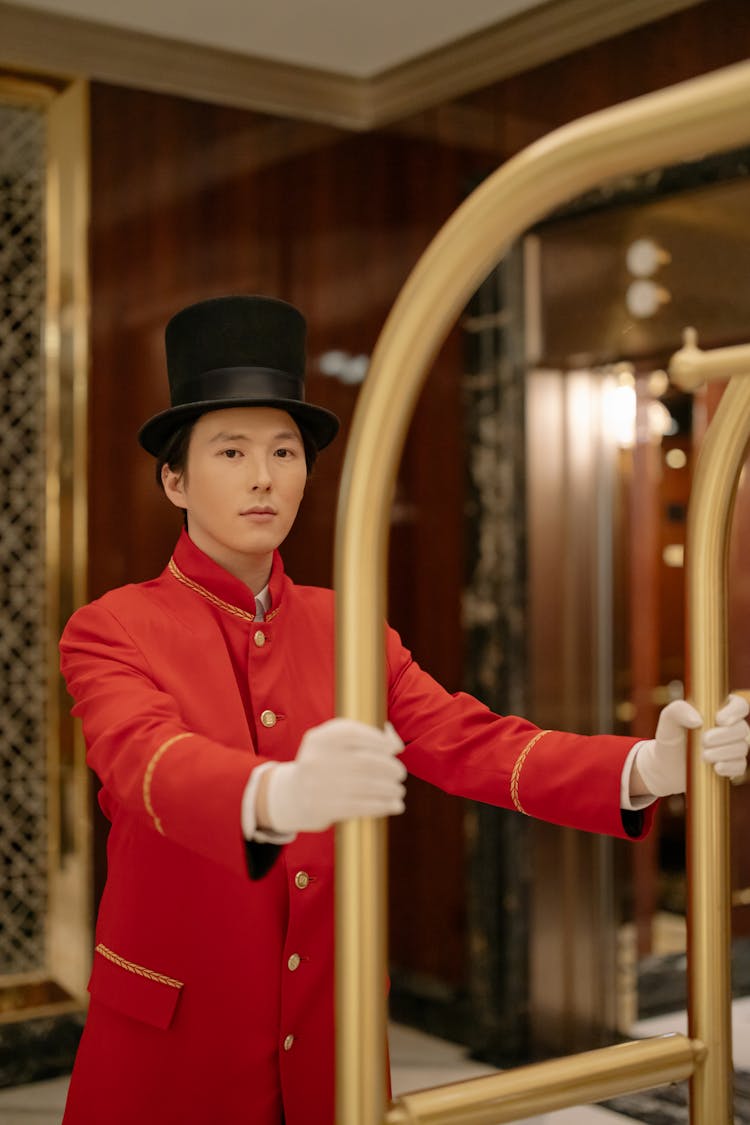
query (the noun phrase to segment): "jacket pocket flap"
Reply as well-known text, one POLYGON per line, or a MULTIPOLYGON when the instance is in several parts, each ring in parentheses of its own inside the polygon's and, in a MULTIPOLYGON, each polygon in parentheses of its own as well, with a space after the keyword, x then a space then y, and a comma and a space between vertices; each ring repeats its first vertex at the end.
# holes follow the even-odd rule
POLYGON ((126 1015, 165 1030, 170 1026, 184 982, 173 979, 144 966, 127 960, 100 943, 96 947, 93 967, 88 989, 94 999, 126 1015))

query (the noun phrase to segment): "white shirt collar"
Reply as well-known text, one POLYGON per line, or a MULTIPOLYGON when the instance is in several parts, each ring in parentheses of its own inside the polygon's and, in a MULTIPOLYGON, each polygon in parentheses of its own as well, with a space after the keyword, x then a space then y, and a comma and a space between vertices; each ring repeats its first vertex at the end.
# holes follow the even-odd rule
POLYGON ((267 583, 263 588, 255 597, 256 602, 261 608, 264 616, 268 613, 271 607, 271 602, 269 586, 267 583))

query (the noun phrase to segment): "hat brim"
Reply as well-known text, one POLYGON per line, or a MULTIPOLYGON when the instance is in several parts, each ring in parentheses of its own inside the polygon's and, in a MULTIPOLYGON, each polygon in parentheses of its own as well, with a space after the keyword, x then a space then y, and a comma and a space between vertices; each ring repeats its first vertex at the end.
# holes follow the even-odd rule
POLYGON ((180 426, 208 412, 237 407, 271 407, 285 411, 308 433, 319 451, 331 443, 339 432, 340 422, 336 415, 324 408, 286 398, 257 398, 243 397, 190 403, 170 408, 152 417, 142 426, 138 434, 138 442, 151 455, 158 457, 170 437, 180 426))

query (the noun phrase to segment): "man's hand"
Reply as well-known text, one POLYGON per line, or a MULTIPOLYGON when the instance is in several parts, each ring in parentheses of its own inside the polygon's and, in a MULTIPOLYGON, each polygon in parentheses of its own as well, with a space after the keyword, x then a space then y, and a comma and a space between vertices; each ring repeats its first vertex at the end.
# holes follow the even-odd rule
POLYGON ((716 719, 717 726, 704 733, 702 740, 703 747, 702 756, 705 761, 713 765, 716 772, 719 776, 730 778, 742 776, 746 770, 750 730, 746 718, 750 709, 748 702, 742 696, 730 695, 727 704, 717 712, 716 719))
MULTIPOLYGON (((684 700, 677 700, 667 705, 660 714, 654 739, 642 743, 635 757, 630 786, 631 796, 663 796, 686 791, 686 730, 699 728, 703 722, 697 710, 684 700)), ((702 756, 721 777, 739 777, 745 772, 750 730, 745 719, 750 708, 742 697, 731 695, 725 705, 717 713, 714 726, 702 735, 702 756)))
POLYGON ((263 808, 257 808, 259 827, 283 833, 320 831, 339 821, 357 817, 380 817, 403 812, 405 767, 397 756, 404 746, 390 723, 383 730, 354 720, 335 718, 307 731, 302 740, 295 761, 278 764, 264 776, 263 808))

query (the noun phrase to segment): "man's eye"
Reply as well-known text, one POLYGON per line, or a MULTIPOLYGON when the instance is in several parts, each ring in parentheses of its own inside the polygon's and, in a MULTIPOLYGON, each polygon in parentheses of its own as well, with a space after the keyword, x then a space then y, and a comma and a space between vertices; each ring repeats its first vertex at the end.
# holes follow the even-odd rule
POLYGON ((276 456, 282 458, 286 458, 293 455, 293 450, 286 448, 281 448, 276 450, 276 456))
POLYGON ((227 449, 222 452, 225 457, 229 459, 234 459, 240 455, 240 451, 236 449, 227 449))

